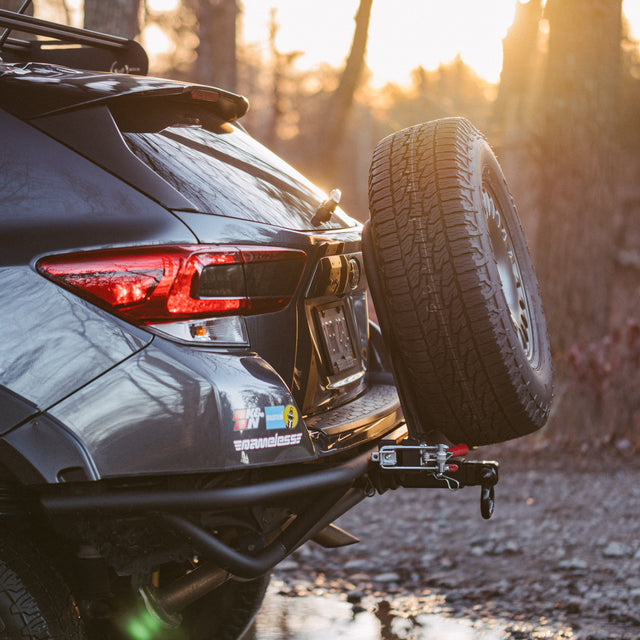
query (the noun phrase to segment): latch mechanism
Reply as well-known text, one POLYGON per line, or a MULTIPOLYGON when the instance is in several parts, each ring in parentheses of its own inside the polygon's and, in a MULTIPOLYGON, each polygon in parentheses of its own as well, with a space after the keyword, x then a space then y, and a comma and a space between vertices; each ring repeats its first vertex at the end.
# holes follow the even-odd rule
POLYGON ((490 518, 493 512, 495 503, 495 485, 498 481, 498 463, 493 461, 472 461, 461 459, 468 454, 469 448, 463 444, 452 446, 442 443, 430 445, 407 439, 399 443, 386 441, 382 441, 377 452, 372 453, 372 461, 378 463, 379 473, 375 476, 380 488, 386 489, 399 487, 447 488, 453 490, 468 486, 481 486, 481 513, 484 519, 490 518))

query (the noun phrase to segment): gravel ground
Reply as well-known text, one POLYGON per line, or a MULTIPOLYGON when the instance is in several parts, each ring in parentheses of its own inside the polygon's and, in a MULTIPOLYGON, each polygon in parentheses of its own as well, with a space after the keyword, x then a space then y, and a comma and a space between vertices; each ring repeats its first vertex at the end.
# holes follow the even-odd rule
MULTIPOLYGON (((406 602, 408 597, 419 604, 434 603, 456 617, 508 619, 523 629, 551 625, 563 637, 588 640, 640 640, 640 466, 633 457, 558 454, 550 446, 534 454, 524 454, 516 447, 506 445, 482 451, 484 457, 500 460, 500 480, 496 488, 496 510, 490 521, 483 520, 479 511, 479 487, 470 487, 460 491, 401 489, 364 501, 336 523, 362 540, 357 545, 329 551, 309 542, 278 568, 275 577, 293 592, 331 587, 356 604, 373 601, 406 602)), ((541 637, 535 634, 519 633, 514 626, 513 638, 541 637)))

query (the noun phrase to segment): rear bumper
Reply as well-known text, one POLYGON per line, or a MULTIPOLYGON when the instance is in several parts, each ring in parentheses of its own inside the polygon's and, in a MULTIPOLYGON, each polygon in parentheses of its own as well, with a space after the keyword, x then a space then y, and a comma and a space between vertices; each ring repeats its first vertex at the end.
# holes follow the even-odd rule
POLYGON ((250 485, 204 489, 168 490, 143 486, 138 489, 117 489, 104 483, 49 486, 40 494, 40 504, 46 514, 58 518, 85 516, 116 519, 124 517, 149 518, 155 520, 157 526, 172 530, 189 540, 198 554, 217 567, 221 567, 233 575, 248 579, 264 574, 305 541, 311 538, 326 527, 336 518, 366 497, 371 486, 367 479, 371 464, 372 447, 350 460, 332 465, 323 464, 299 467, 294 473, 273 475, 271 479, 250 485), (293 503, 298 504, 296 518, 275 540, 257 553, 249 554, 232 547, 192 520, 189 516, 198 512, 226 512, 263 505, 286 505, 293 503))
POLYGON ((373 447, 353 458, 335 465, 326 465, 314 471, 313 466, 305 465, 287 476, 241 486, 196 490, 191 489, 179 490, 145 489, 112 491, 105 487, 89 485, 79 486, 63 485, 43 491, 41 503, 45 511, 53 515, 72 515, 80 513, 120 514, 133 513, 138 515, 148 512, 181 512, 237 509, 269 503, 285 502, 317 492, 351 488, 358 478, 365 476, 371 464, 371 454, 378 447, 373 447))
POLYGON ((15 460, 23 459, 28 472, 15 472, 24 483, 31 484, 221 472, 241 469, 306 463, 381 438, 403 420, 394 387, 381 385, 373 386, 361 397, 340 408, 304 421, 286 384, 264 360, 252 353, 222 352, 183 346, 155 338, 152 343, 52 407, 46 413, 22 425, 4 437, 2 444, 15 460))
MULTIPOLYGON (((178 490, 142 485, 138 488, 118 488, 101 483, 51 486, 40 494, 40 505, 49 516, 60 517, 94 516, 120 518, 125 517, 150 518, 191 541, 198 553, 216 566, 240 578, 251 579, 268 571, 306 540, 312 538, 337 518, 367 496, 399 487, 450 488, 453 481, 458 487, 478 485, 482 486, 481 507, 484 518, 489 518, 493 510, 493 489, 498 480, 498 463, 458 460, 455 471, 448 472, 454 477, 439 477, 429 470, 416 468, 411 471, 386 471, 374 462, 376 446, 360 449, 357 456, 335 464, 319 463, 299 466, 292 474, 275 469, 268 479, 249 484, 198 489, 193 488, 178 490), (296 517, 272 542, 256 553, 240 552, 191 518, 196 513, 228 512, 260 506, 286 507, 295 505, 296 517)), ((390 433, 386 443, 396 441, 400 448, 407 435, 407 428, 403 426, 390 433)))

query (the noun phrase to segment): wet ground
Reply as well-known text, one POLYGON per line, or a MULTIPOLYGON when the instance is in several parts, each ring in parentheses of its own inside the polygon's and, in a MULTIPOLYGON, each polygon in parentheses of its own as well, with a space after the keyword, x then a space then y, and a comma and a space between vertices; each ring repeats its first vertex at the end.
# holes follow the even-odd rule
POLYGON ((640 640, 640 464, 635 456, 560 455, 551 448, 526 455, 504 446, 488 453, 501 461, 501 476, 496 493, 496 511, 491 521, 482 520, 479 510, 479 488, 468 488, 455 493, 444 490, 397 490, 367 500, 337 521, 340 526, 363 540, 358 545, 328 551, 310 542, 279 567, 254 632, 255 640, 308 640, 336 638, 355 640, 507 639, 640 640))
POLYGON ((293 597, 281 592, 282 584, 276 582, 268 594, 253 630, 246 640, 331 640, 335 639, 356 640, 513 640, 517 639, 556 640, 576 638, 570 628, 547 624, 543 621, 535 624, 489 618, 471 619, 467 617, 452 617, 441 599, 435 597, 432 602, 420 601, 407 602, 402 598, 371 598, 357 605, 350 603, 344 594, 316 592, 312 594, 293 597))

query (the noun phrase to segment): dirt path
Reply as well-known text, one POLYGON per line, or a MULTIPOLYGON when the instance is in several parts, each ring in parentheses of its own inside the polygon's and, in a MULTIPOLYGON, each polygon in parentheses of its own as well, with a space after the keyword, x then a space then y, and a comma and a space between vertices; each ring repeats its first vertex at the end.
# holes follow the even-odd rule
POLYGON ((587 640, 640 639, 640 463, 631 458, 623 462, 614 457, 607 463, 578 456, 549 457, 549 452, 530 457, 504 448, 492 451, 501 462, 501 478, 496 490, 496 510, 491 520, 482 520, 479 510, 479 488, 468 488, 458 492, 442 490, 397 490, 366 501, 337 521, 340 526, 361 538, 362 543, 330 552, 312 543, 302 548, 275 573, 290 586, 311 578, 318 584, 329 583, 350 594, 352 600, 374 593, 396 596, 443 596, 446 607, 455 614, 474 617, 501 616, 522 623, 551 624, 571 630, 570 636, 587 640))

